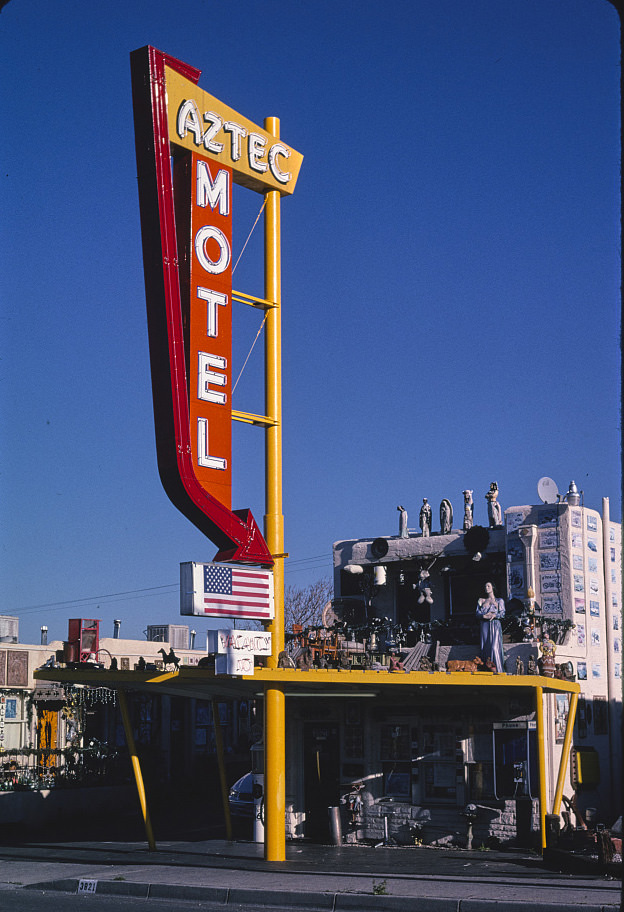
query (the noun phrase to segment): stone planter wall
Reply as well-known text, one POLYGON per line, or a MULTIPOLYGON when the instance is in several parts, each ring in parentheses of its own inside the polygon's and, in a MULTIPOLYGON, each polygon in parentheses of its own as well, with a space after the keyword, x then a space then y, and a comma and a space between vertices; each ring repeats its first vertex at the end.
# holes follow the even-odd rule
MULTIPOLYGON (((385 834, 384 816, 388 815, 388 834, 397 844, 414 845, 414 835, 427 844, 466 846, 468 822, 461 812, 462 808, 454 806, 434 806, 427 808, 396 802, 391 804, 377 802, 363 807, 354 824, 350 824, 343 812, 343 837, 345 842, 382 842, 385 834)), ((494 838, 503 844, 518 841, 516 801, 501 802, 501 808, 481 809, 473 825, 473 847, 477 848, 494 838)), ((535 835, 539 830, 539 811, 537 801, 532 801, 531 831, 535 835)))
POLYGON ((138 802, 136 788, 129 786, 107 786, 88 788, 61 788, 26 791, 0 792, 0 825, 17 825, 35 828, 57 822, 96 816, 100 813, 110 813, 116 807, 126 809, 133 801, 138 802))

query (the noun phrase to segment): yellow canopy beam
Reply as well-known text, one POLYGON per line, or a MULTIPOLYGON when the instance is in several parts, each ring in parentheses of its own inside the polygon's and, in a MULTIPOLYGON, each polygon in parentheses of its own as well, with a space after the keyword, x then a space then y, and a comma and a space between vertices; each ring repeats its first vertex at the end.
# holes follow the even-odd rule
POLYGON ((539 770, 539 802, 540 822, 541 840, 542 852, 546 845, 546 827, 545 823, 546 813, 546 775, 545 752, 544 719, 543 692, 543 688, 539 685, 535 690, 537 739, 538 766, 539 770))
POLYGON ((277 421, 273 418, 254 414, 237 410, 232 410, 231 415, 233 420, 235 420, 250 424, 268 427, 273 427, 277 425, 277 421))
POLYGON ((273 301, 236 291, 232 291, 232 300, 260 309, 266 310, 280 306, 273 301))
POLYGON ((126 695, 123 690, 119 690, 117 693, 124 729, 127 744, 131 759, 140 804, 149 848, 152 852, 156 850, 156 846, 154 838, 148 809, 145 789, 130 718, 128 710, 126 695))
POLYGON ((569 759, 578 702, 579 697, 578 693, 572 693, 571 698, 566 727, 559 768, 558 777, 553 805, 553 815, 559 815, 562 801, 565 775, 569 759))
POLYGON ((223 738, 220 719, 218 701, 214 696, 211 702, 214 728, 215 734, 215 741, 218 765, 220 784, 225 823, 226 837, 228 841, 232 841, 232 827, 231 816, 228 797, 229 793, 226 780, 223 738))

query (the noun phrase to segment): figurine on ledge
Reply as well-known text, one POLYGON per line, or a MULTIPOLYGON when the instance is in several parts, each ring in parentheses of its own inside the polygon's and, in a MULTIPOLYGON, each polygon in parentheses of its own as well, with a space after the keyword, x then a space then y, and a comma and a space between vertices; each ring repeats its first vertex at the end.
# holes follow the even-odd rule
POLYGON ((467 489, 463 491, 464 501, 464 513, 463 530, 467 531, 473 527, 474 513, 474 506, 472 494, 473 494, 473 490, 467 489))
POLYGON ((401 505, 396 507, 400 514, 399 531, 399 538, 409 538, 408 524, 408 517, 406 509, 401 505))
POLYGON ((173 648, 170 649, 168 653, 162 648, 158 651, 162 655, 163 665, 165 666, 165 670, 168 665, 173 665, 175 670, 177 671, 180 663, 180 659, 175 655, 173 648))
POLYGON ((431 535, 432 521, 432 509, 428 502, 427 498, 423 498, 423 504, 420 511, 419 518, 419 523, 423 537, 428 537, 431 535))
POLYGON ((480 634, 481 656, 484 664, 492 666, 497 673, 504 673, 504 662, 502 640, 502 627, 500 619, 505 616, 505 605, 503 599, 496 597, 493 584, 488 581, 485 585, 485 598, 479 598, 476 613, 480 620, 481 636, 480 634))
POLYGON ((556 648, 555 644, 550 638, 549 634, 545 632, 539 645, 541 656, 540 662, 542 674, 548 677, 555 677, 555 658, 556 648))
POLYGON ((499 489, 498 488, 497 482, 491 482, 489 491, 485 496, 488 503, 488 515, 490 528, 495 528, 502 527, 502 510, 501 506, 498 502, 499 489))
POLYGON ((312 650, 308 647, 303 649, 297 658, 296 663, 297 670, 308 671, 313 667, 313 661, 312 650))
POLYGON ((295 668, 295 662, 286 650, 282 650, 278 656, 278 668, 295 668))
POLYGON ((448 534, 452 531, 453 513, 451 502, 445 497, 440 504, 440 518, 441 534, 448 534))

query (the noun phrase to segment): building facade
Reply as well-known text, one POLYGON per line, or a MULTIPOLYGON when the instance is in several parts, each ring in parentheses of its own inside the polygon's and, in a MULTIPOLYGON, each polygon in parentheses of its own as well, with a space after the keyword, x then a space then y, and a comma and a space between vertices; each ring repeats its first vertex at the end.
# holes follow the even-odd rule
MULTIPOLYGON (((334 543, 335 615, 346 629, 385 642, 386 663, 394 653, 405 670, 431 669, 431 679, 479 656, 480 646, 474 611, 488 581, 505 600, 506 616, 502 623, 505 687, 479 688, 432 688, 418 701, 343 701, 322 709, 299 704, 292 715, 292 746, 306 775, 307 758, 329 752, 334 799, 357 805, 358 813, 350 816, 354 838, 383 839, 389 816, 392 828, 410 840, 420 833, 427 842, 461 841, 466 829, 466 806, 475 805, 474 835, 478 841, 529 841, 536 825, 539 775, 536 764, 536 706, 525 675, 556 675, 556 679, 578 681, 581 689, 563 800, 575 826, 574 810, 610 825, 621 814, 621 526, 610 521, 608 500, 604 499, 602 513, 584 506, 572 490, 556 503, 510 507, 485 529, 464 518, 464 528, 452 529, 443 503, 440 510, 440 533, 430 528, 411 533, 402 514, 398 535, 345 540, 334 543), (545 660, 547 652, 555 652, 554 662, 545 660)), ((553 692, 544 695, 546 806, 553 806, 571 694, 553 692)), ((292 789, 292 806, 311 808, 306 782, 292 789)))
MULTIPOLYGON (((172 645, 163 639, 137 640, 100 636, 95 655, 95 670, 97 682, 87 686, 33 679, 34 672, 43 668, 55 669, 67 667, 61 660, 67 653, 66 641, 56 640, 37 645, 20 643, 17 626, 0 644, 0 818, 5 826, 38 826, 60 819, 83 801, 101 814, 112 813, 120 800, 111 798, 111 789, 127 788, 129 798, 133 801, 132 773, 127 754, 125 734, 114 685, 108 687, 109 671, 116 666, 123 673, 146 667, 158 671, 165 666, 163 652, 169 655, 172 645)), ((231 782, 247 771, 255 709, 254 701, 197 699, 166 693, 145 693, 137 689, 129 692, 128 705, 134 735, 149 793, 155 802, 167 785, 167 794, 195 782, 195 794, 206 796, 210 807, 221 807, 215 754, 215 705, 231 782)), ((205 650, 176 647, 175 655, 181 667, 196 667, 205 650)), ((188 628, 163 624, 155 629, 159 637, 170 628, 188 645, 188 628)))

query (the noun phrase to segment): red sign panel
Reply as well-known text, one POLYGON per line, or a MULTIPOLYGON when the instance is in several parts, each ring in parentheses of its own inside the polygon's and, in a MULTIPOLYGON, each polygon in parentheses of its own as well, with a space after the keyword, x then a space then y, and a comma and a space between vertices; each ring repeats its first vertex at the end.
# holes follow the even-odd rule
POLYGON ((189 384, 189 435, 193 452, 194 472, 201 486, 230 509, 231 503, 231 324, 232 258, 231 171, 193 153, 183 152, 174 166, 178 242, 185 330, 189 384))

